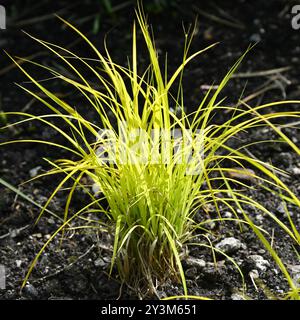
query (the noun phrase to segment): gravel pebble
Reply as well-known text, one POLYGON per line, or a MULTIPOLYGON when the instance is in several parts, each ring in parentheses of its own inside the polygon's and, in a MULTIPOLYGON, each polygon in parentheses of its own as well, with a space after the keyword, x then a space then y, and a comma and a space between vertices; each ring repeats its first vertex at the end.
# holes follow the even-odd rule
POLYGON ((264 272, 270 267, 270 263, 261 256, 259 255, 250 255, 249 258, 250 261, 253 262, 256 268, 261 271, 264 272))
POLYGON ((232 218, 232 213, 228 211, 226 211, 223 216, 225 218, 232 218))
POLYGON ((300 288, 300 265, 288 265, 289 270, 290 270, 292 275, 292 279, 296 287, 300 288))
POLYGON ((292 169, 292 173, 295 175, 300 175, 300 168, 296 167, 292 169))
POLYGON ((186 261, 187 265, 189 266, 196 267, 198 269, 202 269, 206 266, 206 262, 202 259, 195 258, 193 257, 189 257, 186 261))
POLYGON ((20 268, 22 264, 22 260, 16 260, 15 263, 16 261, 16 265, 19 269, 20 268))
POLYGON ((38 292, 36 288, 32 285, 28 283, 27 283, 24 288, 23 291, 24 295, 28 296, 32 298, 34 298, 38 297, 38 292))
POLYGON ((34 168, 29 171, 29 174, 31 178, 33 178, 37 176, 39 171, 43 168, 40 166, 38 166, 34 168))
POLYGON ((255 270, 252 270, 249 272, 249 276, 253 279, 258 279, 259 277, 259 275, 258 270, 254 269, 255 270))
POLYGON ((233 293, 231 296, 231 299, 234 300, 244 300, 244 298, 241 294, 237 293, 233 293))
POLYGON ((95 183, 92 185, 92 191, 94 194, 95 195, 99 193, 100 192, 100 188, 99 184, 95 183))
POLYGON ((110 262, 110 259, 107 257, 100 257, 94 261, 94 265, 97 267, 101 267, 103 268, 107 266, 110 262))
POLYGON ((239 240, 233 237, 229 237, 224 239, 215 245, 216 249, 220 250, 226 253, 233 253, 241 249, 246 249, 246 245, 244 244, 239 240))

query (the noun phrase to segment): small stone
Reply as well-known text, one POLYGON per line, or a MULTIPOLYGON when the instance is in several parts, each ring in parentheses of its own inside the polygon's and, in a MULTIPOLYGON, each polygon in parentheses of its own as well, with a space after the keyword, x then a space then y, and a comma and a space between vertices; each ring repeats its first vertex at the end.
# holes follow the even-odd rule
POLYGON ((42 234, 41 233, 37 233, 32 235, 37 238, 42 238, 42 234))
POLYGON ((55 223, 54 219, 50 218, 47 219, 49 220, 47 220, 49 224, 55 224, 55 223))
POLYGON ((261 222, 265 219, 264 218, 261 214, 257 214, 259 215, 256 215, 256 220, 260 222, 261 222))
POLYGON ((206 225, 208 229, 212 230, 216 227, 216 223, 214 221, 210 221, 205 224, 206 225))
POLYGON ((206 266, 206 262, 202 259, 195 258, 193 257, 189 257, 186 261, 187 265, 194 267, 196 267, 198 269, 202 269, 206 266))
POLYGON ((284 292, 284 290, 280 289, 278 290, 277 291, 278 294, 283 294, 284 292))
POLYGON ((94 261, 94 265, 97 267, 101 267, 103 268, 107 266, 110 262, 110 258, 106 257, 100 257, 94 261))
POLYGON ((253 262, 256 268, 261 271, 264 272, 270 267, 270 263, 261 256, 259 255, 250 255, 249 258, 250 261, 253 262))
POLYGON ((22 260, 17 260, 15 261, 18 268, 20 268, 22 264, 22 260))
POLYGON ((224 252, 225 253, 232 253, 237 251, 241 249, 246 249, 246 245, 244 244, 239 240, 233 237, 229 237, 224 239, 218 243, 217 243, 215 247, 219 250, 224 252))
POLYGON ((295 275, 294 275, 292 279, 294 283, 294 285, 298 288, 300 288, 300 273, 299 273, 295 275))
POLYGON ((95 195, 99 193, 100 191, 100 187, 98 183, 94 183, 92 186, 92 191, 94 194, 95 195))
POLYGON ((254 34, 252 34, 249 39, 250 41, 251 42, 256 42, 254 43, 259 42, 261 41, 261 37, 260 34, 256 33, 254 34))
POLYGON ((300 168, 296 167, 292 169, 292 173, 295 175, 300 175, 300 168))
POLYGON ((33 178, 37 176, 39 171, 41 171, 39 170, 43 168, 40 166, 38 166, 34 168, 29 171, 29 174, 31 178, 33 178))
POLYGON ((19 234, 18 230, 16 229, 14 229, 10 231, 10 234, 11 238, 16 238, 19 234))
POLYGON ((285 213, 285 207, 283 203, 280 203, 278 207, 277 206, 277 211, 282 214, 284 215, 285 213))
POLYGON ((288 264, 287 266, 290 270, 292 273, 300 273, 300 265, 294 265, 288 264))
POLYGON ((267 252, 263 249, 259 249, 258 252, 261 256, 262 255, 266 253, 267 252))
POLYGON ((235 258, 235 261, 238 266, 241 266, 244 262, 244 260, 243 259, 235 258))
POLYGON ((249 276, 253 279, 258 279, 259 277, 259 275, 258 270, 254 269, 255 270, 252 270, 249 272, 249 276))
POLYGON ((230 211, 226 211, 223 216, 225 218, 229 218, 227 219, 232 218, 232 213, 230 211))
POLYGON ((264 28, 260 28, 259 31, 262 35, 263 34, 265 33, 265 29, 264 28))
POLYGON ((39 297, 38 296, 38 292, 36 288, 32 285, 28 283, 27 283, 24 288, 23 290, 24 294, 33 298, 39 297))
POLYGON ((101 258, 99 258, 94 261, 94 265, 97 267, 104 267, 106 265, 105 261, 101 258))
POLYGON ((243 296, 244 295, 242 295, 238 293, 234 293, 231 295, 231 299, 234 300, 245 300, 243 296))
POLYGON ((292 280, 293 280, 295 286, 299 288, 300 288, 300 265, 290 265, 289 263, 288 267, 291 272, 292 276, 292 280))

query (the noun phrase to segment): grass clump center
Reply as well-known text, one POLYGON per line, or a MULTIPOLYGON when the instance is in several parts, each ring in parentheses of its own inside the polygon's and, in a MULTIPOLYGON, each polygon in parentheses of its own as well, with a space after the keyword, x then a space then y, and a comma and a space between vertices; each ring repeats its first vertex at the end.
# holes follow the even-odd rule
MULTIPOLYGON (((237 107, 225 106, 223 99, 217 98, 245 55, 240 58, 228 72, 215 91, 209 90, 194 113, 186 115, 181 81, 184 68, 193 59, 214 45, 188 56, 192 35, 186 34, 186 38, 182 63, 172 76, 168 77, 167 67, 162 70, 143 10, 137 8, 137 23, 147 47, 150 62, 146 72, 139 74, 137 59, 138 54, 136 25, 133 26, 131 62, 127 68, 114 63, 105 45, 105 55, 101 54, 85 35, 65 20, 60 19, 82 37, 95 53, 101 67, 95 68, 85 59, 62 47, 34 38, 58 57, 75 76, 69 77, 58 71, 31 61, 27 61, 43 68, 80 92, 94 110, 97 119, 91 121, 61 98, 54 94, 29 74, 21 64, 16 62, 18 66, 41 91, 47 99, 22 86, 21 87, 51 110, 52 114, 37 116, 20 112, 14 114, 26 118, 6 127, 29 121, 37 120, 53 128, 66 140, 66 144, 60 144, 50 141, 32 141, 46 144, 67 150, 74 157, 47 163, 54 167, 45 175, 65 174, 40 213, 41 217, 54 197, 67 183, 71 182, 63 216, 62 225, 45 244, 34 260, 24 281, 25 285, 38 259, 49 243, 69 226, 72 220, 89 212, 97 213, 103 232, 113 232, 114 237, 110 272, 116 266, 120 279, 143 294, 153 295, 158 284, 170 278, 181 282, 185 297, 188 293, 182 261, 187 257, 186 247, 201 230, 205 230, 204 219, 201 223, 194 221, 195 214, 203 211, 208 204, 212 205, 220 220, 224 220, 220 208, 226 206, 234 215, 235 220, 249 226, 268 250, 285 276, 291 288, 291 296, 299 299, 299 293, 286 268, 270 243, 266 234, 254 224, 244 210, 245 204, 269 215, 299 246, 300 236, 290 216, 289 224, 283 223, 263 206, 237 189, 232 188, 232 182, 243 188, 249 187, 234 177, 229 178, 227 174, 234 166, 239 173, 252 174, 269 191, 280 189, 279 196, 299 207, 300 202, 294 193, 279 179, 281 172, 270 164, 261 161, 244 152, 243 148, 233 150, 227 142, 240 133, 255 128, 267 126, 300 155, 299 148, 273 123, 280 117, 299 117, 299 112, 290 111, 267 113, 260 112, 271 106, 275 108, 283 104, 300 103, 296 101, 277 102, 255 107, 242 103, 237 107), (78 188, 84 189, 91 197, 91 202, 70 217, 69 210, 73 195, 78 188), (91 72, 104 90, 95 89, 76 66, 74 61, 91 72), (219 126, 211 122, 213 112, 232 112, 232 117, 219 126), (94 196, 81 181, 87 175, 99 189, 98 195, 94 196), (69 131, 64 130, 49 120, 54 116, 62 120, 69 131), (179 88, 176 98, 170 93, 175 83, 179 88), (246 171, 246 167, 252 167, 257 171, 246 171), (260 172, 263 178, 253 173, 260 172)), ((218 250, 210 243, 209 238, 203 237, 209 242, 197 245, 211 247, 213 252, 218 250)))

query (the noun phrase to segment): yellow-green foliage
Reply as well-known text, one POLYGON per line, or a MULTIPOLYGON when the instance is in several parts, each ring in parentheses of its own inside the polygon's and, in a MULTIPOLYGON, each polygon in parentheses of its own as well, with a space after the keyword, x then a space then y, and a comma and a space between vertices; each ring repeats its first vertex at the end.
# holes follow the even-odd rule
MULTIPOLYGON (((296 101, 279 102, 253 107, 244 103, 239 107, 224 106, 218 96, 245 55, 240 58, 223 79, 215 92, 209 91, 199 104, 197 111, 189 115, 185 114, 181 85, 181 76, 186 64, 214 45, 188 56, 192 36, 187 34, 182 63, 170 78, 161 68, 154 42, 150 35, 149 27, 141 8, 137 9, 137 24, 143 35, 149 54, 149 65, 146 71, 140 75, 137 60, 136 24, 133 25, 131 62, 128 68, 115 64, 105 46, 105 54, 100 53, 85 35, 65 20, 60 19, 82 37, 94 52, 99 62, 100 69, 93 68, 87 59, 82 58, 62 47, 31 37, 55 54, 73 73, 75 77, 68 77, 51 68, 39 65, 54 76, 80 91, 98 116, 98 122, 90 122, 72 106, 51 92, 41 83, 35 80, 21 65, 16 64, 25 74, 49 99, 46 99, 22 86, 21 87, 51 110, 51 114, 40 116, 22 113, 13 113, 26 118, 7 127, 28 121, 37 120, 52 127, 66 139, 69 147, 50 141, 34 141, 65 149, 76 155, 77 161, 62 158, 54 163, 48 162, 54 167, 46 175, 65 173, 63 178, 41 211, 40 217, 58 191, 69 181, 74 182, 66 202, 62 225, 45 244, 33 262, 25 279, 25 284, 40 255, 54 237, 63 231, 73 219, 90 211, 98 212, 100 224, 108 230, 114 230, 114 240, 112 266, 117 265, 119 275, 126 283, 144 292, 153 293, 156 281, 163 281, 167 278, 181 281, 186 296, 188 291, 181 262, 184 257, 184 248, 206 224, 194 222, 194 214, 211 203, 222 220, 219 204, 227 206, 237 220, 250 226, 271 254, 287 279, 294 298, 299 298, 299 293, 283 263, 268 241, 269 235, 254 224, 244 211, 243 206, 249 205, 271 217, 299 246, 300 240, 299 234, 292 220, 286 225, 260 204, 240 191, 231 188, 230 180, 244 188, 249 187, 241 182, 227 176, 228 167, 223 167, 224 160, 243 169, 247 164, 265 177, 253 176, 269 190, 279 190, 284 199, 299 206, 299 200, 279 178, 281 172, 272 166, 248 155, 241 149, 235 150, 228 146, 227 141, 241 132, 255 127, 266 126, 271 128, 299 154, 297 146, 274 125, 274 120, 283 117, 299 117, 299 112, 276 112, 268 114, 262 111, 268 107, 300 102, 296 101), (89 176, 99 187, 99 198, 91 196, 91 203, 70 217, 69 210, 73 194, 77 188, 85 188, 81 182, 82 176, 89 176), (105 90, 96 90, 75 66, 74 59, 93 74, 105 90), (210 121, 212 112, 232 111, 232 118, 221 125, 213 125, 210 121), (64 121, 72 133, 68 133, 49 120, 55 116, 64 121), (179 89, 176 99, 171 95, 170 90, 179 79, 179 89), (176 130, 182 132, 182 139, 178 140, 173 134, 176 130), (219 180, 221 187, 216 189, 212 180, 219 180), (108 202, 109 209, 103 208, 103 198, 108 202), (193 154, 192 161, 187 161, 186 155, 193 154), (105 161, 104 154, 108 155, 113 161, 105 161), (182 149, 174 152, 179 141, 182 149), (87 131, 94 138, 88 139, 87 131), (175 106, 176 113, 169 106, 175 106), (135 147, 142 137, 142 143, 135 147), (205 182, 207 187, 200 189, 205 182), (108 149, 112 145, 117 148, 108 149)), ((1 144, 15 143, 20 141, 9 141, 1 144)), ((37 65, 34 61, 26 61, 37 65)))

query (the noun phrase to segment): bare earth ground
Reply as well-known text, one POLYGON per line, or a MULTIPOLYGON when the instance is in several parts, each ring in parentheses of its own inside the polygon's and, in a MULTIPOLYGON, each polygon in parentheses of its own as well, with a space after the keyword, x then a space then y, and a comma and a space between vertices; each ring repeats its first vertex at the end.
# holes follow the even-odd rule
MULTIPOLYGON (((246 50, 250 43, 259 42, 246 58, 237 74, 223 93, 229 104, 235 102, 245 87, 243 97, 254 95, 250 101, 252 105, 276 100, 300 98, 299 68, 300 32, 292 29, 290 10, 293 2, 281 1, 235 1, 214 1, 210 5, 188 1, 178 1, 179 5, 174 5, 158 13, 152 12, 150 18, 156 36, 158 49, 163 53, 167 51, 171 71, 180 63, 183 42, 182 21, 187 24, 194 22, 197 12, 199 16, 199 27, 192 46, 194 51, 214 42, 221 42, 218 46, 201 56, 188 67, 184 81, 186 93, 186 107, 191 110, 198 105, 206 86, 219 81, 236 59, 246 50), (229 24, 214 17, 223 17, 227 21, 226 12, 236 20, 229 24), (272 70, 266 74, 254 72, 272 70), (278 68, 285 68, 278 71, 273 70, 278 68)), ((121 286, 117 278, 108 279, 107 272, 109 266, 111 237, 92 231, 67 233, 61 245, 59 236, 49 245, 32 274, 29 285, 20 293, 20 286, 29 265, 44 243, 59 225, 59 221, 48 214, 44 215, 38 225, 33 224, 40 210, 0 185, 0 264, 6 267, 6 288, 0 291, 0 299, 115 299, 119 297, 133 299, 138 297, 127 288, 121 286)), ((213 232, 211 239, 215 244, 232 237, 242 245, 230 253, 244 271, 247 287, 246 294, 252 299, 265 299, 280 295, 288 289, 286 282, 266 251, 252 233, 245 228, 242 233, 234 223, 223 226, 216 223, 210 226, 213 232), (256 287, 250 276, 253 269, 258 271, 262 284, 256 287), (263 261, 260 269, 251 255, 259 255, 263 261)), ((53 65, 58 61, 19 30, 24 29, 30 33, 43 39, 67 46, 87 57, 92 53, 68 30, 56 19, 47 19, 35 23, 27 20, 33 16, 42 16, 41 8, 36 8, 28 17, 20 18, 4 31, 0 29, 0 47, 15 55, 24 56, 36 54, 36 59, 44 64, 53 65)), ((219 299, 240 299, 241 277, 233 265, 219 256, 217 268, 214 267, 210 250, 190 247, 190 257, 197 259, 198 264, 185 262, 184 266, 188 281, 189 293, 219 299)), ((80 17, 91 14, 94 9, 77 6, 62 11, 62 16, 67 18, 72 13, 70 21, 89 34, 98 47, 103 48, 103 37, 109 30, 108 45, 114 58, 121 63, 126 63, 126 56, 130 54, 131 26, 133 18, 132 7, 123 9, 111 16, 101 18, 99 31, 96 35, 91 32, 93 21, 78 23, 80 17)), ((25 144, 1 148, 0 159, 0 176, 15 186, 30 178, 34 168, 40 173, 49 168, 43 157, 54 159, 63 157, 64 153, 42 146, 25 144)), ((10 67, 10 61, 1 52, 0 85, 0 110, 42 113, 44 108, 16 87, 13 82, 26 81, 17 69, 10 67)), ((290 173, 284 180, 300 197, 300 161, 286 145, 269 143, 249 150, 262 160, 269 161, 290 173)), ((295 277, 300 277, 299 262, 292 243, 282 231, 268 218, 250 209, 248 213, 258 225, 262 225, 274 238, 274 246, 295 277)), ((25 138, 41 138, 59 141, 59 135, 38 123, 22 125, 18 128, 0 132, 0 141, 25 138)), ((20 186, 21 190, 41 204, 45 203, 58 181, 46 178, 20 186)), ((277 216, 285 220, 282 204, 252 182, 255 189, 250 192, 252 197, 260 201, 277 216)), ((93 113, 80 103, 79 95, 54 83, 53 87, 68 100, 86 112, 88 117, 93 117, 93 113)), ((271 131, 252 131, 240 137, 236 146, 263 138, 275 138, 271 131)), ((182 287, 175 283, 168 282, 156 288, 160 297, 182 294, 182 287)), ((65 194, 61 191, 49 208, 58 214, 63 214, 65 194)), ((71 209, 73 213, 88 199, 84 193, 78 193, 71 209)), ((298 129, 290 129, 285 131, 298 146, 300 137, 298 129)), ((54 8, 49 5, 43 7, 43 13, 51 13, 66 7, 63 1, 54 8)), ((299 230, 300 224, 300 211, 290 207, 294 220, 299 230)), ((225 114, 215 114, 215 121, 220 122, 227 118, 225 114)), ((204 212, 199 212, 197 220, 208 219, 204 212)), ((31 70, 41 80, 43 75, 39 70, 31 70)), ((83 224, 77 220, 73 226, 83 224)), ((141 65, 146 58, 141 56, 141 65)))

